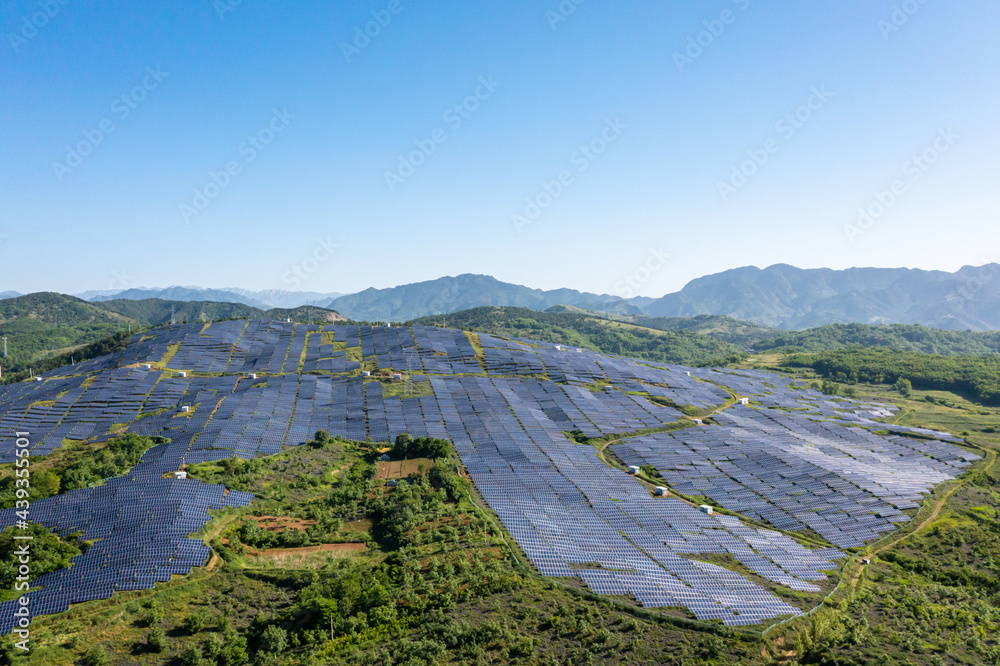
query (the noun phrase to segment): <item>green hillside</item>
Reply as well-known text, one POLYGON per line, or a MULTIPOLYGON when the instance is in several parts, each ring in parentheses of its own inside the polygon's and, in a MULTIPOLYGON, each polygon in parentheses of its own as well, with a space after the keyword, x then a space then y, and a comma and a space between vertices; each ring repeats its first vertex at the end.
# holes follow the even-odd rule
POLYGON ((981 332, 941 330, 919 325, 894 324, 890 325, 836 324, 798 332, 779 332, 753 343, 757 351, 784 348, 794 348, 807 352, 813 352, 861 347, 882 347, 894 350, 951 356, 971 355, 976 356, 1000 355, 1000 331, 981 332))
POLYGON ((828 379, 841 382, 875 384, 893 384, 900 380, 907 380, 914 388, 950 391, 973 398, 985 404, 1000 404, 1000 358, 991 357, 930 355, 915 352, 858 348, 812 354, 793 354, 782 363, 787 367, 809 367, 828 379))
POLYGON ((170 323, 172 319, 177 322, 205 322, 229 319, 248 319, 264 317, 281 320, 288 319, 299 322, 334 321, 343 319, 340 315, 331 310, 314 306, 302 306, 290 309, 280 308, 265 310, 239 303, 229 303, 210 301, 173 301, 158 299, 132 300, 126 299, 117 299, 92 303, 93 305, 121 315, 144 326, 153 326, 170 323))
POLYGON ((0 359, 4 383, 25 379, 30 372, 39 373, 76 361, 83 360, 108 353, 128 342, 128 332, 170 323, 172 315, 177 322, 266 317, 299 322, 330 322, 344 319, 338 313, 324 308, 305 306, 289 309, 261 310, 247 305, 230 303, 169 301, 153 299, 135 301, 124 299, 96 302, 88 302, 72 296, 47 291, 8 299, 0 300, 0 335, 7 338, 8 356, 0 359))
POLYGON ((738 353, 741 348, 728 342, 689 331, 654 329, 589 314, 573 312, 544 312, 512 307, 482 307, 442 316, 426 317, 415 320, 411 324, 440 325, 478 331, 509 337, 523 337, 576 346, 608 353, 632 356, 654 361, 697 365, 738 353))
POLYGON ((5 379, 11 374, 21 372, 49 356, 63 352, 70 353, 80 346, 106 338, 136 323, 118 313, 108 311, 75 297, 49 292, 41 292, 0 301, 0 335, 7 338, 8 355, 6 359, 0 359, 5 379))

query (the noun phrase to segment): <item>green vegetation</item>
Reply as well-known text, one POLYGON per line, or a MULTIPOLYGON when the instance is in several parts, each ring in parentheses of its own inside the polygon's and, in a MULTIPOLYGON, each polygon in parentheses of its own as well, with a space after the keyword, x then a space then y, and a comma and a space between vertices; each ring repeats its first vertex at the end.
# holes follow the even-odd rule
POLYGON ((115 313, 109 312, 77 298, 54 293, 44 292, 0 301, 0 336, 7 337, 8 358, 1 359, 4 383, 28 378, 29 368, 36 373, 69 364, 71 357, 77 360, 93 357, 107 352, 94 353, 96 349, 82 350, 78 348, 106 338, 124 330, 133 322, 115 313))
POLYGON ((405 433, 397 436, 396 440, 390 454, 393 459, 398 460, 413 458, 429 458, 434 459, 447 457, 451 444, 446 440, 427 437, 414 438, 405 433))
MULTIPOLYGON (((689 331, 661 330, 624 323, 592 315, 564 312, 540 312, 524 308, 504 307, 482 307, 448 315, 448 326, 509 337, 524 337, 580 347, 612 354, 625 355, 655 361, 698 365, 713 359, 740 352, 740 348, 730 343, 689 331)), ((439 325, 441 317, 426 317, 410 323, 428 325, 439 325)))
POLYGON ((313 306, 303 306, 291 309, 278 309, 264 310, 244 304, 208 301, 174 301, 158 299, 131 300, 127 299, 111 300, 94 302, 93 306, 118 314, 142 326, 155 326, 169 323, 173 319, 178 322, 206 322, 230 319, 250 319, 260 317, 267 317, 282 321, 287 318, 308 323, 333 321, 340 317, 330 310, 313 306))
POLYGON ((809 355, 796 353, 784 360, 782 366, 789 368, 810 368, 833 381, 876 384, 894 384, 901 379, 909 380, 911 388, 945 390, 968 395, 985 404, 1000 404, 1000 357, 951 357, 885 350, 857 348, 809 355))
POLYGON ((771 329, 771 333, 750 343, 757 351, 785 349, 806 352, 830 351, 855 347, 880 348, 911 352, 952 356, 1000 356, 1000 332, 951 331, 935 329, 920 325, 893 324, 889 325, 843 324, 832 324, 802 331, 790 332, 771 329))
POLYGON ((15 598, 27 592, 28 588, 14 588, 18 575, 19 559, 16 553, 25 543, 29 544, 30 580, 47 573, 70 566, 70 558, 83 553, 86 545, 77 540, 75 536, 64 541, 43 526, 31 523, 25 530, 14 525, 0 532, 0 600, 15 598), (31 536, 31 540, 15 540, 15 536, 31 536))
MULTIPOLYGON (((166 440, 156 437, 145 437, 129 433, 123 436, 109 440, 107 444, 89 456, 78 458, 74 461, 57 469, 41 469, 32 471, 29 480, 29 502, 88 486, 109 478, 122 475, 137 464, 149 448, 166 440)), ((16 493, 19 479, 15 473, 0 478, 0 508, 9 508, 15 506, 17 499, 16 493)))
POLYGON ((152 326, 170 323, 172 316, 177 322, 215 321, 224 319, 266 317, 284 320, 327 323, 343 319, 331 310, 310 306, 288 309, 261 310, 247 305, 229 303, 168 301, 156 299, 99 301, 91 303, 75 297, 49 292, 41 292, 0 301, 0 336, 8 337, 8 357, 0 360, 3 372, 1 381, 5 383, 23 381, 32 373, 37 374, 69 364, 98 357, 125 348, 131 334, 152 326))

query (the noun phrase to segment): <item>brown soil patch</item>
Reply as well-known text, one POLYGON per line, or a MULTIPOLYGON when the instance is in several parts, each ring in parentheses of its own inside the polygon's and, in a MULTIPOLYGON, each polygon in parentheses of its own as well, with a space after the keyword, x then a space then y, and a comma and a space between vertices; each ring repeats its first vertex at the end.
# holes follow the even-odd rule
POLYGON ((264 515, 266 516, 250 516, 262 529, 273 531, 282 531, 292 529, 303 532, 309 527, 315 525, 316 521, 312 520, 264 515))
POLYGON ((263 551, 257 553, 257 556, 271 557, 283 555, 311 553, 329 551, 362 551, 366 550, 366 544, 362 543, 342 543, 340 544, 323 544, 315 546, 292 548, 284 548, 270 549, 263 551))
POLYGON ((427 474, 434 464, 430 459, 422 458, 409 460, 401 461, 378 462, 378 470, 375 476, 376 479, 392 479, 405 478, 412 474, 420 474, 420 466, 423 465, 424 470, 424 474, 427 474))

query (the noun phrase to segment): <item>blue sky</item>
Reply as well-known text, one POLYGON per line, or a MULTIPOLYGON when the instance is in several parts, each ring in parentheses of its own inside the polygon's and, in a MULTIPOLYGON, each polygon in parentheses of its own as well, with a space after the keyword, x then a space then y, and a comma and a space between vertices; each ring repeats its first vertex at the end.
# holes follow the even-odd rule
POLYGON ((723 0, 689 3, 532 0, 516 3, 397 0, 326 2, 218 1, 110 3, 82 0, 17 1, 0 8, 0 251, 0 290, 80 292, 89 289, 183 285, 350 292, 472 272, 538 288, 570 287, 604 294, 661 296, 702 275, 744 265, 792 264, 803 267, 900 266, 950 270, 999 260, 1000 104, 1000 4, 983 0, 770 2, 723 0))

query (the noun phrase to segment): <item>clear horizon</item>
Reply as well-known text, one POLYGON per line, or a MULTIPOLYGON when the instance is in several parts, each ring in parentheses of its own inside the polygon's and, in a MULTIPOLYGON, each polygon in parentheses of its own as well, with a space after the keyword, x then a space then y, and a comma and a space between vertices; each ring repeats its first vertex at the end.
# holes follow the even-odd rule
POLYGON ((287 7, 223 0, 180 6, 162 1, 101 9, 64 0, 16 0, 0 7, 2 113, 0 245, 4 258, 0 291, 73 293, 167 285, 352 293, 473 272, 537 289, 567 288, 621 296, 663 296, 704 275, 748 265, 790 264, 799 268, 902 267, 949 271, 999 261, 997 128, 1000 6, 980 0, 957 6, 920 0, 799 4, 730 0, 674 8, 644 1, 623 8, 594 0, 547 0, 509 7, 385 0, 334 7, 312 0, 287 7), (627 276, 643 278, 629 294, 617 288, 627 276))

